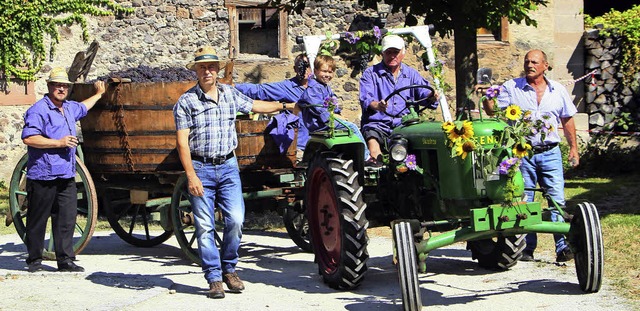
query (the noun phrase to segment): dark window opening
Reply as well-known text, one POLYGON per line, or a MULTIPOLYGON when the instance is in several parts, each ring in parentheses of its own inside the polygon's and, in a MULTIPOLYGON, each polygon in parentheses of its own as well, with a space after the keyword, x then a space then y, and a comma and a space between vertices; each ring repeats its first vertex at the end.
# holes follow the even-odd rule
POLYGON ((279 26, 280 24, 279 15, 276 9, 268 8, 249 8, 243 7, 237 9, 238 17, 239 52, 242 54, 256 54, 265 55, 271 57, 279 57, 279 26))

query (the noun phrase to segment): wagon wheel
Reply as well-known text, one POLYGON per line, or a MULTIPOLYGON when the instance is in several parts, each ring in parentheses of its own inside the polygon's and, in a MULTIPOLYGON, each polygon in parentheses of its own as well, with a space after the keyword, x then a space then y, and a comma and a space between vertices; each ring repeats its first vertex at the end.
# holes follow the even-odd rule
POLYGON ((312 252, 313 250, 310 241, 309 225, 304 206, 302 201, 296 201, 293 206, 285 206, 283 214, 283 222, 289 236, 296 245, 306 252, 312 252))
POLYGON ((602 283, 604 264, 604 256, 603 241, 600 221, 598 213, 594 204, 586 202, 578 204, 578 209, 572 220, 569 235, 570 244, 575 254, 575 265, 579 283, 581 290, 588 293, 594 293, 599 291, 602 283))
POLYGON ((499 236, 493 239, 486 239, 471 241, 467 241, 467 247, 472 253, 472 258, 478 260, 479 266, 489 269, 502 270, 507 270, 511 267, 517 264, 518 260, 522 257, 522 253, 526 246, 525 234, 507 237, 503 236, 499 236))
MULTIPOLYGON (((177 240, 181 248, 187 257, 196 264, 201 265, 202 263, 198 250, 195 222, 191 207, 189 200, 188 185, 186 175, 182 175, 178 180, 175 186, 171 202, 171 216, 174 232, 177 240)), ((222 242, 222 240, 218 232, 222 232, 224 227, 223 219, 220 213, 216 212, 216 228, 215 237, 216 245, 219 249, 222 242)))
POLYGON ((366 232, 368 224, 365 214, 366 205, 363 200, 362 193, 363 187, 359 184, 358 173, 354 169, 354 162, 350 159, 344 159, 332 152, 323 152, 314 156, 308 171, 308 178, 305 184, 306 192, 305 203, 310 227, 311 239, 316 260, 319 266, 319 271, 325 281, 330 287, 338 289, 349 289, 357 287, 362 281, 367 269, 366 263, 369 258, 367 248, 368 238, 366 232))
POLYGON ((158 206, 147 206, 144 204, 131 204, 129 191, 113 189, 107 189, 102 195, 102 204, 111 227, 120 238, 130 244, 140 247, 150 247, 158 245, 170 238, 173 233, 173 229, 170 225, 161 223, 164 216, 164 211, 170 207, 166 204, 158 206), (164 229, 161 233, 152 230, 159 227, 164 229))
POLYGON ((402 293, 403 307, 404 311, 413 311, 422 309, 422 302, 418 277, 418 259, 410 223, 405 221, 394 224, 393 229, 393 238, 395 246, 398 265, 398 274, 402 293))
MULTIPOLYGON (((97 214, 98 206, 95 186, 86 166, 82 163, 79 157, 76 157, 76 175, 77 197, 78 201, 77 208, 77 215, 75 227, 73 251, 77 256, 88 244, 94 231, 97 220, 97 214)), ((28 157, 26 153, 20 160, 13 171, 10 183, 9 196, 10 209, 12 220, 17 232, 23 241, 25 241, 26 235, 26 216, 28 207, 26 187, 26 169, 28 157)), ((45 240, 45 249, 43 253, 43 258, 52 260, 55 260, 55 252, 51 229, 45 240)))

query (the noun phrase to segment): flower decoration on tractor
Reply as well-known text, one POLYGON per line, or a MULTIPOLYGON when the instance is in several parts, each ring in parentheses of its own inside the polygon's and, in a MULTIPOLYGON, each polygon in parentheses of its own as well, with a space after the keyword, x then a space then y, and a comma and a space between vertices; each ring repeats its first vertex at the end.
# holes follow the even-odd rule
MULTIPOLYGON (((532 111, 523 111, 518 105, 512 104, 503 109, 496 109, 494 117, 506 124, 502 130, 497 132, 498 136, 495 145, 489 146, 481 144, 474 132, 473 122, 468 120, 447 121, 442 124, 442 128, 447 138, 448 145, 451 149, 451 157, 459 157, 464 161, 471 153, 476 157, 475 164, 482 165, 481 169, 485 178, 492 174, 497 174, 507 176, 504 190, 503 205, 511 205, 517 199, 514 195, 516 188, 514 182, 522 159, 532 155, 531 137, 540 134, 542 139, 553 129, 548 121, 550 116, 544 115, 537 119, 532 118, 532 111), (503 148, 506 152, 494 152, 498 148, 503 148)), ((480 102, 487 100, 495 102, 500 92, 500 86, 495 85, 487 89, 480 102)))

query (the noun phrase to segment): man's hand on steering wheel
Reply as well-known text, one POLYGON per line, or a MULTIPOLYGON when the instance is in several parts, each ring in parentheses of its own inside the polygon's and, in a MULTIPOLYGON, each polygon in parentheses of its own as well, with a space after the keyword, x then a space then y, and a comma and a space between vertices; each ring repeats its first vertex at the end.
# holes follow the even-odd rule
MULTIPOLYGON (((432 87, 425 85, 411 85, 395 90, 390 94, 383 100, 377 103, 384 103, 384 110, 377 110, 384 113, 384 114, 393 118, 397 118, 401 116, 404 111, 407 110, 410 105, 419 105, 423 104, 426 106, 424 108, 419 110, 418 113, 422 112, 423 110, 427 108, 427 104, 433 101, 438 99, 439 95, 432 87), (415 101, 404 97, 401 93, 402 91, 407 90, 419 89, 424 88, 430 90, 429 96, 420 99, 415 101), (388 112, 388 100, 395 96, 399 96, 404 103, 404 107, 398 113, 394 115, 388 112)), ((380 106, 380 104, 377 105, 380 106)))

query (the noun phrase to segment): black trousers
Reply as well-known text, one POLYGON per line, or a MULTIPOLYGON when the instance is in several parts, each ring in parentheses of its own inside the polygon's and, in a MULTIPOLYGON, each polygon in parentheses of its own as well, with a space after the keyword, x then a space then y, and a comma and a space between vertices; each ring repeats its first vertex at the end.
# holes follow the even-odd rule
POLYGON ((52 230, 56 259, 58 264, 76 259, 73 249, 73 237, 75 228, 77 211, 77 190, 74 178, 43 181, 27 179, 27 195, 28 205, 26 219, 26 244, 28 253, 27 264, 37 261, 42 260, 47 223, 50 216, 52 223, 52 230))

